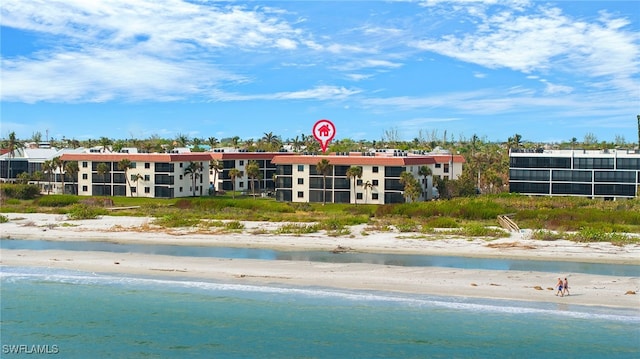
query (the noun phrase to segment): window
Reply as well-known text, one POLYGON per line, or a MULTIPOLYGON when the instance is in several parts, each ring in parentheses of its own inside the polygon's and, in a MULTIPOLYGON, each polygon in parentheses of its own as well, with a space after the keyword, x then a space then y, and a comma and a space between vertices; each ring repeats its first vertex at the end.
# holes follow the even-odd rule
POLYGON ((145 187, 144 190, 144 192, 148 194, 149 192, 150 194, 150 187, 145 187))
POLYGON ((298 178, 297 180, 297 184, 301 185, 304 184, 304 179, 302 178, 298 178))
POLYGON ((183 164, 182 161, 179 165, 180 168, 183 168, 183 164))
POLYGON ((372 193, 372 200, 378 200, 378 193, 372 193))
POLYGON ((363 184, 363 183, 362 179, 357 179, 356 184, 358 186, 362 186, 363 184))
POLYGON ((298 168, 298 172, 303 172, 304 170, 304 165, 298 165, 297 168, 298 168))
POLYGON ((179 175, 179 180, 183 180, 183 175, 179 175))
POLYGON ((183 192, 183 187, 179 187, 179 192, 183 192))
POLYGON ((148 163, 145 163, 145 169, 150 169, 150 163, 146 162, 148 163))
POLYGON ((304 192, 300 191, 297 192, 297 197, 300 198, 304 198, 304 192))
POLYGON ((85 168, 89 167, 88 166, 88 162, 84 161, 82 163, 82 167, 85 168))
MULTIPOLYGON (((150 179, 150 175, 144 175, 144 181, 149 181, 150 179)), ((148 191, 147 193, 149 193, 148 191)))
POLYGON ((363 194, 359 192, 356 194, 356 199, 358 200, 362 200, 363 198, 363 194))
POLYGON ((443 172, 445 173, 449 173, 449 164, 444 164, 443 172))
POLYGON ((83 173, 82 175, 82 179, 85 180, 89 179, 88 178, 88 174, 87 173, 83 173))
POLYGON ((441 168, 442 167, 440 163, 436 163, 435 166, 435 168, 441 168))
POLYGON ((88 190, 88 186, 82 186, 82 190, 83 192, 87 192, 88 190))
POLYGON ((372 168, 372 172, 374 173, 378 173, 379 171, 379 167, 377 166, 373 166, 372 168))
POLYGON ((137 191, 136 187, 130 187, 130 192, 132 193, 136 193, 137 191))
POLYGON ((244 160, 239 160, 239 165, 242 166, 244 165, 244 160))
POLYGON ((375 180, 372 180, 372 186, 377 186, 379 185, 379 181, 377 179, 373 179, 375 180))
POLYGON ((239 188, 244 188, 244 182, 240 182, 239 184, 239 188))

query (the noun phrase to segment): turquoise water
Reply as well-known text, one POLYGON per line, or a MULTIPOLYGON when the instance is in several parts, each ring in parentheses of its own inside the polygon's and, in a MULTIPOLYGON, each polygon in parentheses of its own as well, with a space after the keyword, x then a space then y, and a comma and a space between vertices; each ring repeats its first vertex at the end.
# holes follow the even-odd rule
POLYGON ((219 358, 574 358, 635 358, 640 348, 640 311, 536 303, 530 303, 355 291, 342 291, 323 288, 288 288, 276 286, 254 286, 231 283, 111 275, 58 270, 3 266, 1 272, 1 302, 2 358, 35 357, 22 351, 22 355, 7 352, 14 346, 47 346, 65 358, 179 358, 196 357, 219 358))

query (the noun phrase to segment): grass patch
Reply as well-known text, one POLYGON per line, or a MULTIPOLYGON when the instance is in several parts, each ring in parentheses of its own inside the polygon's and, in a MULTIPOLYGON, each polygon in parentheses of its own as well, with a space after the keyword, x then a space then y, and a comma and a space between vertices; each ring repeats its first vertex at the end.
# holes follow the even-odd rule
POLYGON ((102 215, 106 215, 106 210, 102 209, 103 208, 98 208, 84 204, 74 204, 71 208, 67 213, 68 219, 72 220, 95 219, 102 215))
POLYGON ((0 215, 0 223, 5 223, 9 222, 9 218, 8 217, 4 215, 0 215))
POLYGON ((286 224, 281 226, 273 232, 279 234, 293 234, 300 235, 304 234, 315 233, 319 231, 319 224, 303 224, 292 223, 286 224))

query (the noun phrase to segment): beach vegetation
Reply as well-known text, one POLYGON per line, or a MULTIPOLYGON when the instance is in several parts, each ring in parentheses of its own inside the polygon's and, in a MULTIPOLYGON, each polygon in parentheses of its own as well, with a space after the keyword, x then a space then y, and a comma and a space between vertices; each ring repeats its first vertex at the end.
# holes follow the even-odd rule
POLYGON ((317 224, 290 223, 289 223, 279 226, 275 231, 276 234, 294 234, 299 235, 303 234, 316 233, 320 230, 320 226, 317 224))
POLYGON ((559 240, 564 238, 564 236, 563 232, 553 231, 548 230, 544 229, 538 229, 540 230, 535 230, 532 232, 532 236, 531 238, 536 240, 551 241, 559 240))
POLYGON ((627 234, 621 233, 611 232, 607 232, 600 229, 596 229, 588 227, 583 227, 578 232, 567 234, 566 237, 568 239, 577 242, 610 242, 613 244, 620 245, 629 244, 633 242, 632 237, 627 234))
POLYGON ((37 199, 36 203, 41 206, 50 207, 62 207, 71 206, 79 202, 79 197, 74 195, 49 195, 47 196, 43 196, 37 199))
POLYGON ((231 220, 233 221, 225 222, 225 228, 229 230, 241 230, 245 228, 245 226, 242 222, 235 220, 231 220))
POLYGON ((98 218, 99 216, 107 214, 107 211, 103 208, 92 206, 85 204, 79 203, 75 203, 77 204, 72 205, 70 209, 67 213, 67 218, 71 220, 75 220, 94 219, 98 218))
POLYGON ((28 200, 36 198, 40 195, 40 190, 38 186, 34 184, 5 184, 3 183, 0 187, 0 196, 3 198, 10 198, 24 200, 28 200))
POLYGON ((0 214, 0 223, 5 223, 9 222, 9 218, 7 216, 3 215, 0 214))
POLYGON ((179 213, 172 213, 168 214, 155 218, 152 223, 161 227, 173 228, 184 227, 190 227, 197 226, 201 220, 195 216, 191 215, 187 215, 179 213))

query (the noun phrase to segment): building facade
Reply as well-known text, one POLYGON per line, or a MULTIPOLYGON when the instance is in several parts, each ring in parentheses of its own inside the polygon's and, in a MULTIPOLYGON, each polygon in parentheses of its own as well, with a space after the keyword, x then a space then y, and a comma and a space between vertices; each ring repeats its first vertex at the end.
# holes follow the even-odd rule
POLYGON ((77 177, 77 194, 83 196, 121 196, 170 198, 207 195, 209 190, 209 165, 211 158, 210 153, 159 153, 149 154, 127 153, 80 153, 76 154, 62 154, 62 161, 77 161, 79 170, 77 177), (125 159, 131 162, 128 169, 120 168, 119 163, 125 159), (187 170, 192 162, 198 166, 195 170, 187 170))
POLYGON ((633 198, 638 196, 640 184, 640 150, 559 150, 517 151, 511 150, 510 155, 509 184, 510 192, 528 195, 561 196, 577 196, 593 198, 601 198, 609 200, 625 198, 633 198))
POLYGON ((272 161, 276 166, 276 199, 280 201, 293 202, 361 203, 375 204, 404 203, 404 185, 400 182, 401 172, 409 172, 420 182, 423 190, 419 200, 428 200, 433 198, 433 176, 456 179, 462 172, 463 157, 459 155, 438 154, 434 155, 409 153, 400 151, 389 152, 341 153, 329 155, 282 155, 274 157, 272 161), (331 166, 331 173, 325 177, 317 171, 316 165, 325 158, 331 166), (347 172, 352 165, 362 167, 362 177, 356 179, 355 187, 353 179, 347 176, 347 172), (433 174, 425 179, 419 173, 421 166, 428 166, 433 174), (324 182, 326 178, 326 190, 324 182))
POLYGON ((260 175, 255 181, 255 193, 273 193, 275 190, 274 176, 276 172, 276 165, 271 162, 274 157, 288 154, 285 152, 248 152, 243 150, 231 149, 216 149, 210 153, 212 160, 219 163, 221 169, 217 171, 212 167, 209 174, 212 182, 211 185, 214 190, 219 191, 229 191, 233 190, 242 192, 249 191, 253 192, 251 181, 247 174, 246 167, 251 161, 255 161, 258 166, 260 175), (234 168, 240 170, 240 175, 233 180, 230 175, 230 170, 234 168))

